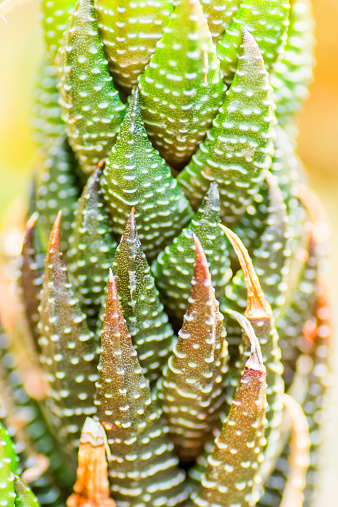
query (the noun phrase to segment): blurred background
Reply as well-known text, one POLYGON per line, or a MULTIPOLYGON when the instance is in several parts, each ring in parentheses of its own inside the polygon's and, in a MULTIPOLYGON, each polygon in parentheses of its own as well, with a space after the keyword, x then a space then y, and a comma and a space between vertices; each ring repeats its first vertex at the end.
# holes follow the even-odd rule
MULTIPOLYGON (((42 49, 42 43, 39 22, 39 1, 31 0, 17 7, 0 22, 0 222, 9 203, 27 189, 29 174, 34 164, 35 150, 31 137, 30 118, 31 114, 33 82, 42 49)), ((311 96, 305 106, 300 119, 299 153, 307 169, 311 185, 319 195, 330 219, 333 233, 331 271, 328 277, 333 300, 338 311, 338 226, 337 222, 338 212, 338 0, 312 0, 317 26, 317 38, 315 80, 311 88, 311 96)), ((338 507, 338 346, 334 346, 332 364, 337 366, 331 394, 325 446, 323 454, 323 472, 316 506, 338 507)))

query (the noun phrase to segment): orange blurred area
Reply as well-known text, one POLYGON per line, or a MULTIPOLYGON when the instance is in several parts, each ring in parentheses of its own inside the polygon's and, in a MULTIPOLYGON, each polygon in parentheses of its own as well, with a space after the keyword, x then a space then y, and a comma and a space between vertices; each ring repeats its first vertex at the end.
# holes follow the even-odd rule
MULTIPOLYGON (((13 199, 24 193, 28 186, 28 176, 34 165, 35 151, 31 137, 30 118, 32 103, 34 77, 42 51, 42 43, 39 22, 39 4, 37 0, 28 0, 7 15, 6 20, 0 19, 0 218, 13 199)), ((312 0, 317 24, 317 37, 318 41, 316 50, 317 64, 315 71, 315 81, 311 88, 311 97, 307 102, 300 118, 299 152, 307 168, 311 185, 319 195, 329 216, 333 228, 332 269, 329 279, 334 300, 338 302, 338 227, 337 223, 338 209, 338 0, 312 0)), ((324 471, 316 506, 338 507, 338 461, 336 457, 338 453, 338 376, 336 372, 331 399, 326 446, 324 456, 324 471)), ((336 347, 332 362, 338 364, 338 347, 336 347)))

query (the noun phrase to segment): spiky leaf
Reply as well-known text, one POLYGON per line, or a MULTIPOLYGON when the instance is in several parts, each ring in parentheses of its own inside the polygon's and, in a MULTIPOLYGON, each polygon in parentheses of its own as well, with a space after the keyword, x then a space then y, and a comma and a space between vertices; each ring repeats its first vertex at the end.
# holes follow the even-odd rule
POLYGON ((227 354, 226 333, 223 323, 223 317, 219 311, 219 305, 216 299, 206 258, 201 244, 195 235, 196 257, 191 291, 187 310, 184 316, 183 326, 178 335, 178 339, 163 375, 158 395, 162 403, 162 409, 168 421, 170 435, 175 445, 175 449, 181 461, 192 462, 200 453, 217 417, 226 367, 227 354))
POLYGON ((135 216, 132 210, 114 258, 113 267, 117 289, 124 317, 141 365, 145 372, 146 378, 151 382, 157 379, 166 363, 173 344, 173 330, 168 322, 168 318, 159 299, 159 295, 149 265, 143 252, 136 228, 135 216))
POLYGON ((219 63, 208 26, 199 0, 181 0, 177 6, 166 27, 165 32, 144 72, 139 79, 142 113, 148 134, 153 145, 168 162, 175 167, 182 168, 188 161, 203 140, 224 98, 225 89, 219 71, 219 63))
POLYGON ((42 285, 42 273, 38 261, 38 254, 36 251, 36 222, 39 214, 34 213, 28 222, 26 226, 21 256, 20 276, 19 281, 26 319, 35 345, 39 351, 38 339, 39 335, 37 327, 39 318, 39 314, 38 310, 42 285))
POLYGON ((178 182, 195 210, 199 207, 211 181, 216 181, 219 186, 221 201, 221 215, 223 223, 232 225, 239 220, 252 200, 259 187, 270 164, 272 128, 274 122, 272 94, 264 64, 257 45, 252 36, 243 28, 242 54, 239 59, 238 68, 231 87, 227 93, 225 101, 205 141, 194 156, 189 164, 178 177, 178 182))
POLYGON ((69 450, 78 446, 81 429, 86 416, 95 413, 95 408, 93 404, 94 390, 94 383, 97 379, 96 367, 97 363, 96 349, 92 334, 87 327, 85 315, 81 312, 78 301, 71 286, 60 248, 60 226, 61 214, 59 214, 54 224, 49 243, 45 266, 40 314, 40 329, 41 337, 39 341, 42 351, 41 360, 50 386, 49 397, 49 408, 53 416, 53 423, 58 429, 58 438, 68 444, 69 450))
POLYGON ((69 248, 69 238, 78 197, 78 188, 76 182, 74 169, 76 164, 76 160, 67 140, 61 138, 57 142, 51 149, 46 160, 42 174, 40 176, 37 193, 37 210, 39 213, 37 224, 38 231, 45 250, 47 249, 48 241, 53 225, 59 211, 63 212, 62 231, 62 241, 61 246, 63 253, 68 254, 69 248))
POLYGON ((114 142, 120 125, 125 113, 125 107, 120 100, 118 93, 114 88, 112 79, 109 74, 102 44, 99 36, 93 0, 79 0, 73 13, 69 20, 59 52, 58 59, 59 87, 64 120, 67 126, 67 130, 70 142, 85 172, 92 173, 99 161, 107 157, 114 142))
MULTIPOLYGON (((264 276, 259 279, 253 265, 248 253, 237 236, 228 230, 226 232, 238 256, 244 275, 244 280, 247 293, 247 303, 245 314, 252 326, 256 336, 260 344, 263 360, 266 370, 267 392, 267 407, 266 411, 267 425, 265 431, 265 436, 267 443, 265 450, 265 460, 260 472, 262 476, 266 479, 267 471, 271 465, 271 460, 275 459, 279 441, 283 407, 282 394, 284 390, 284 385, 282 377, 283 367, 281 360, 281 352, 278 342, 278 335, 275 326, 274 318, 269 304, 261 287, 260 281, 264 276)), ((269 233, 274 236, 273 230, 269 233)), ((271 227, 275 227, 272 222, 271 227)))
POLYGON ((211 276, 216 292, 216 297, 221 300, 224 298, 224 287, 231 275, 225 236, 218 226, 220 222, 219 211, 220 207, 217 183, 211 183, 210 188, 202 205, 188 226, 159 256, 153 266, 156 283, 161 295, 162 300, 170 315, 174 316, 180 326, 190 293, 195 257, 195 247, 193 237, 194 232, 200 240, 209 263, 211 276))
POLYGON ((183 484, 185 474, 177 466, 178 460, 173 451, 173 446, 166 434, 168 429, 160 418, 161 412, 152 402, 149 385, 143 374, 124 319, 118 299, 115 282, 112 273, 110 274, 104 322, 101 337, 101 350, 97 388, 96 401, 98 418, 107 432, 108 442, 113 459, 109 462, 109 476, 111 480, 111 494, 119 503, 131 507, 141 503, 147 506, 158 505, 180 505, 187 497, 188 492, 183 484))
POLYGON ((71 247, 69 271, 70 277, 82 309, 88 318, 88 323, 93 331, 96 329, 96 322, 102 302, 108 270, 113 260, 117 244, 112 235, 112 228, 105 202, 102 194, 100 182, 102 168, 98 168, 89 179, 82 193, 76 214, 71 241, 71 247))
POLYGON ((152 261, 160 251, 178 235, 191 218, 192 212, 189 204, 165 162, 153 148, 147 136, 140 111, 138 96, 138 91, 136 88, 116 142, 103 172, 102 187, 106 200, 110 208, 114 231, 122 235, 132 207, 135 207, 138 227, 138 232, 143 249, 148 258, 152 261))
POLYGON ((209 464, 205 474, 202 478, 200 490, 193 497, 193 506, 213 507, 215 505, 234 505, 244 507, 254 504, 257 500, 253 493, 256 475, 262 460, 261 452, 264 444, 264 426, 266 399, 266 384, 265 371, 259 349, 259 345, 252 329, 245 322, 245 318, 237 315, 243 321, 251 341, 252 351, 244 371, 238 391, 234 400, 228 417, 224 424, 220 435, 216 438, 214 451, 208 459, 209 464))

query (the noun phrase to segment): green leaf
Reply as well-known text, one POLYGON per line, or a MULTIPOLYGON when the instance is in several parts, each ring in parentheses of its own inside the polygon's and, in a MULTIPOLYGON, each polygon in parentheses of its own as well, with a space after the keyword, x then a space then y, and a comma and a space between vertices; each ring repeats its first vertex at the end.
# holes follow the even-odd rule
POLYGON ((216 44, 223 34, 225 30, 229 25, 231 21, 236 14, 240 6, 241 0, 201 0, 201 5, 202 3, 204 13, 208 21, 209 28, 211 32, 213 38, 213 42, 216 44))
POLYGON ((97 363, 97 356, 96 345, 86 323, 86 318, 80 309, 78 300, 74 295, 60 249, 60 226, 61 214, 59 213, 52 230, 45 265, 39 326, 41 337, 39 341, 42 351, 41 359, 50 388, 48 400, 48 404, 54 428, 57 428, 57 437, 64 443, 66 442, 65 452, 70 452, 79 445, 79 439, 82 427, 86 416, 95 413, 95 408, 93 404, 94 390, 94 383, 97 379, 96 367, 97 363))
POLYGON ((257 500, 255 496, 255 480, 262 461, 262 451, 264 443, 264 428, 266 397, 266 384, 265 369, 263 365, 258 342, 250 325, 246 319, 239 314, 236 315, 251 341, 251 355, 247 362, 238 391, 234 400, 228 417, 224 424, 220 435, 216 438, 214 451, 208 459, 208 467, 201 481, 201 486, 197 494, 192 496, 194 506, 200 506, 211 507, 215 505, 235 505, 246 507, 254 505, 257 500))
POLYGON ((51 149, 45 162, 44 167, 39 179, 37 194, 37 211, 40 213, 37 221, 37 230, 40 236, 45 251, 47 250, 48 240, 55 220, 59 211, 63 213, 61 250, 67 256, 69 252, 69 238, 74 217, 74 211, 77 205, 78 195, 79 191, 76 183, 75 172, 76 160, 74 154, 68 144, 67 140, 61 138, 51 149))
POLYGON ((90 328, 95 331, 96 323, 104 294, 108 270, 113 260, 117 244, 112 235, 112 228, 105 202, 103 198, 100 183, 102 168, 98 168, 89 179, 82 193, 76 213, 72 236, 70 240, 71 249, 69 267, 69 275, 83 312, 87 315, 90 328))
POLYGON ((95 0, 95 6, 100 37, 104 45, 105 54, 108 61, 109 70, 118 88, 128 95, 137 81, 138 76, 142 73, 156 47, 156 43, 161 37, 168 19, 173 9, 172 0, 160 0, 155 2, 151 0, 123 0, 95 0))
POLYGON ((0 424, 0 440, 1 442, 5 442, 5 452, 6 456, 10 459, 10 469, 13 474, 18 473, 18 465, 19 459, 17 455, 10 437, 8 433, 1 423, 0 424))
POLYGON ((268 73, 272 72, 279 57, 282 55, 287 36, 288 18, 290 7, 289 0, 243 0, 238 11, 217 46, 217 54, 221 64, 221 70, 226 84, 230 85, 235 74, 240 56, 240 46, 242 38, 241 30, 244 28, 251 33, 258 45, 264 60, 265 67, 268 73))
MULTIPOLYGON (((41 402, 32 398, 25 388, 23 374, 18 363, 18 356, 13 352, 17 351, 17 344, 0 328, 0 381, 3 388, 1 398, 1 415, 4 419, 4 423, 10 435, 20 461, 19 474, 23 469, 39 467, 38 458, 41 454, 45 455, 49 461, 49 466, 40 477, 32 481, 31 486, 36 496, 44 502, 48 499, 50 507, 59 507, 63 497, 69 492, 69 488, 73 483, 74 478, 73 471, 65 459, 55 436, 52 431, 46 418, 46 414, 41 402)), ((36 377, 31 378, 37 384, 36 377)), ((37 388, 35 384, 34 388, 36 393, 37 388)))
POLYGON ((143 252, 137 232, 133 209, 114 257, 113 267, 118 294, 126 324, 131 336, 146 378, 151 382, 157 380, 160 375, 172 349, 173 341, 173 330, 168 322, 168 318, 159 299, 159 294, 156 288, 150 267, 143 252))
MULTIPOLYGON (((40 65, 35 81, 34 98, 33 117, 32 122, 34 139, 44 159, 48 156, 48 152, 56 142, 65 132, 65 125, 61 117, 61 108, 59 104, 59 93, 57 87, 57 81, 55 73, 55 68, 46 57, 44 58, 40 65)), ((52 2, 43 1, 44 4, 52 2)))
POLYGON ((182 328, 178 334, 178 339, 163 375, 159 390, 158 396, 162 403, 162 408, 169 424, 169 431, 171 438, 175 445, 175 450, 181 462, 192 462, 200 454, 217 418, 223 392, 222 388, 227 370, 227 352, 226 333, 223 323, 223 317, 219 311, 219 304, 216 298, 206 258, 201 244, 195 235, 196 257, 189 301, 182 328))
POLYGON ((186 164, 203 140, 224 99, 225 90, 219 70, 219 63, 208 26, 199 0, 181 0, 170 19, 161 40, 157 45, 155 52, 144 72, 139 78, 141 111, 149 137, 153 145, 168 163, 179 169, 186 164))
POLYGON ((20 275, 19 282, 21 293, 21 297, 25 312, 26 320, 36 349, 41 350, 38 342, 39 334, 37 326, 38 326, 39 314, 38 309, 40 301, 40 295, 42 287, 42 271, 39 266, 38 253, 36 250, 36 224, 38 217, 38 213, 34 213, 27 223, 25 231, 21 255, 20 275))
POLYGON ((13 475, 11 470, 12 462, 11 458, 8 454, 8 444, 7 440, 3 438, 2 431, 0 434, 0 502, 3 507, 14 507, 14 502, 15 496, 13 482, 13 475))
POLYGON ((292 294, 290 304, 280 316, 277 321, 277 327, 280 338, 280 344, 282 351, 283 362, 285 370, 284 375, 286 386, 289 387, 294 377, 297 360, 300 354, 299 343, 302 341, 304 324, 310 319, 312 314, 316 296, 316 286, 317 282, 319 265, 318 252, 315 240, 311 236, 308 251, 302 252, 307 257, 305 258, 298 282, 292 294))
POLYGON ((306 343, 306 347, 310 351, 310 355, 312 360, 312 366, 309 374, 307 391, 303 405, 303 409, 309 425, 311 445, 310 452, 311 463, 307 476, 307 483, 304 492, 305 502, 311 502, 317 489, 318 473, 321 468, 320 460, 321 452, 321 448, 325 435, 325 429, 326 411, 329 393, 328 391, 332 384, 332 370, 331 363, 333 330, 332 313, 333 309, 327 289, 326 285, 320 284, 316 291, 317 299, 315 307, 315 327, 313 335, 310 331, 310 336, 305 333, 306 343))
POLYGON ((297 206, 298 204, 297 194, 298 190, 298 186, 302 178, 302 169, 300 161, 295 152, 294 146, 292 141, 283 129, 277 126, 275 133, 275 138, 274 143, 275 151, 270 170, 273 175, 277 178, 279 187, 280 187, 290 220, 290 215, 297 206))
POLYGON ((282 58, 277 64, 275 68, 275 72, 272 76, 271 81, 274 91, 274 99, 277 106, 276 115, 280 126, 284 128, 294 121, 296 115, 299 111, 304 101, 309 95, 308 88, 313 79, 312 71, 315 63, 314 56, 314 47, 315 43, 314 34, 314 22, 312 14, 311 2, 308 0, 291 0, 290 20, 290 24, 287 35, 287 40, 282 58))
POLYGON ((91 0, 79 0, 74 13, 69 20, 58 57, 59 88, 61 96, 61 104, 63 112, 63 118, 66 123, 70 143, 76 153, 84 172, 89 173, 93 172, 99 162, 107 157, 116 138, 118 130, 125 114, 125 107, 120 100, 109 73, 101 41, 98 32, 95 11, 91 0))
POLYGON ((110 451, 113 458, 109 464, 109 476, 111 480, 111 494, 118 503, 129 505, 143 504, 148 505, 181 505, 187 498, 189 492, 183 482, 186 474, 177 467, 178 460, 173 451, 173 446, 166 434, 168 429, 161 419, 161 412, 152 401, 149 385, 142 372, 139 361, 124 320, 119 302, 113 275, 110 273, 104 321, 101 337, 101 351, 99 367, 99 378, 97 385, 96 401, 98 418, 106 430, 110 451))
POLYGON ((16 496, 15 499, 15 507, 39 507, 39 503, 38 500, 31 490, 18 476, 14 476, 14 487, 16 496))
POLYGON ((193 237, 194 232, 200 240, 209 263, 209 267, 213 283, 216 290, 216 296, 221 302, 224 298, 224 288, 231 275, 227 242, 225 236, 219 227, 220 219, 219 213, 220 207, 218 188, 216 183, 211 183, 209 190, 202 205, 188 226, 158 257, 153 266, 155 280, 165 307, 178 325, 181 326, 190 293, 195 259, 195 247, 193 237))
POLYGON ((243 29, 242 55, 239 60, 238 68, 231 87, 227 93, 225 101, 205 141, 194 156, 189 164, 178 177, 178 182, 195 211, 199 206, 212 180, 218 182, 221 199, 221 217, 224 224, 231 226, 238 222, 257 192, 271 161, 272 141, 274 120, 272 94, 264 64, 257 45, 250 33, 243 29))
POLYGON ((191 218, 193 214, 189 204, 183 193, 170 173, 170 169, 152 146, 147 136, 140 111, 138 96, 138 92, 136 88, 118 137, 103 171, 102 182, 102 189, 110 210, 115 234, 122 234, 130 214, 131 208, 135 206, 138 232, 142 247, 149 260, 153 260, 181 231, 191 218))
MULTIPOLYGON (((285 302, 286 281, 288 276, 289 268, 289 256, 290 256, 287 232, 288 228, 287 215, 281 192, 279 188, 275 177, 267 172, 268 194, 268 206, 265 218, 265 227, 260 239, 260 244, 252 253, 252 262, 256 272, 259 277, 265 298, 269 301, 273 309, 279 311, 285 302)), ((235 275, 231 282, 226 288, 226 299, 223 306, 240 311, 245 309, 247 304, 246 297, 246 273, 242 271, 235 275)), ((236 247, 236 254, 240 250, 249 262, 249 254, 240 240, 236 235, 232 234, 232 241, 241 246, 236 247)), ((231 232, 224 231, 228 234, 231 232)))
POLYGON ((42 0, 41 4, 42 16, 42 27, 46 53, 51 64, 54 62, 59 48, 61 44, 64 31, 65 31, 68 19, 74 10, 75 0, 42 0))

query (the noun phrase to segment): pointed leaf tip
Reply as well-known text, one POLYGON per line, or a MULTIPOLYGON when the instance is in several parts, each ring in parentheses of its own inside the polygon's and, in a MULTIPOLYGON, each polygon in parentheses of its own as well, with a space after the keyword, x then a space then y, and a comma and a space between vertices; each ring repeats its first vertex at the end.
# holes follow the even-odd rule
POLYGON ((245 332, 250 342, 251 350, 250 356, 245 365, 247 368, 256 370, 265 373, 265 365, 264 367, 262 356, 260 344, 257 338, 253 328, 251 324, 246 317, 235 311, 227 310, 227 312, 235 318, 245 332))
POLYGON ((60 235, 61 221, 62 213, 63 212, 59 211, 54 223, 50 236, 48 248, 48 251, 50 251, 55 247, 56 249, 60 249, 60 235))
POLYGON ((251 319, 269 319, 272 315, 272 311, 270 305, 264 296, 264 294, 261 288, 259 280, 255 272, 251 259, 247 250, 237 235, 224 225, 220 224, 218 225, 225 233, 229 239, 236 253, 242 269, 244 273, 244 278, 247 289, 247 308, 245 312, 245 316, 251 319))
POLYGON ((113 285, 115 282, 113 274, 112 268, 109 268, 109 280, 108 278, 109 284, 113 285))
POLYGON ((38 212, 34 212, 28 220, 26 224, 26 231, 28 231, 35 227, 37 221, 39 216, 39 214, 38 212))
POLYGON ((195 263, 194 268, 194 279, 198 279, 201 275, 205 282, 207 281, 211 284, 211 277, 206 256, 202 245, 199 239, 195 233, 193 235, 196 251, 195 263))
POLYGON ((129 217, 127 221, 125 230, 122 235, 124 237, 128 236, 129 238, 134 239, 135 239, 137 232, 137 228, 135 214, 135 207, 132 207, 130 213, 129 217))

